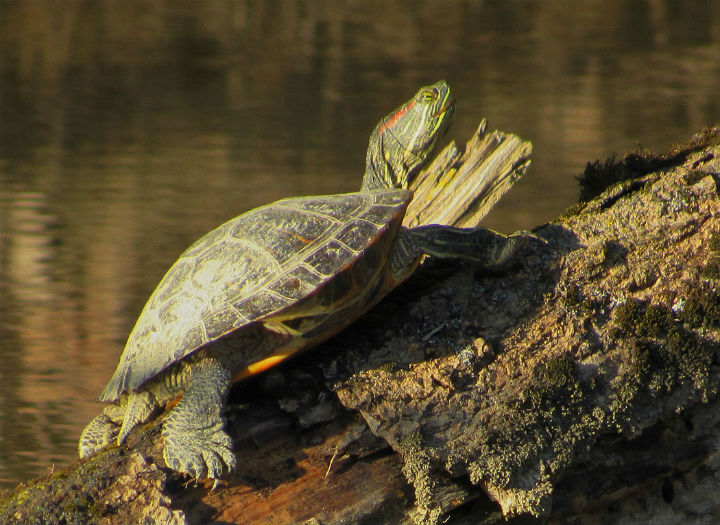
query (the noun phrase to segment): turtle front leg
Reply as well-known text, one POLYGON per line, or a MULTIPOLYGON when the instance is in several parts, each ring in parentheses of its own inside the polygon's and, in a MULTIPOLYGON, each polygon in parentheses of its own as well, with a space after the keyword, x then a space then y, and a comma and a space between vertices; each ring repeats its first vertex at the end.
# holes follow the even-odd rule
POLYGON ((423 254, 446 258, 459 258, 469 260, 485 266, 502 266, 508 263, 522 247, 532 242, 545 242, 531 233, 521 232, 506 236, 490 230, 478 228, 459 228, 442 225, 427 225, 414 228, 401 228, 391 259, 394 274, 400 275, 413 268, 416 260, 423 254))
POLYGON ((224 423, 222 415, 230 385, 231 373, 228 367, 215 357, 205 357, 194 364, 188 386, 181 401, 171 411, 163 425, 162 434, 165 440, 164 457, 167 466, 179 472, 188 474, 195 478, 207 477, 216 479, 234 470, 237 464, 232 448, 232 439, 223 429, 224 423))

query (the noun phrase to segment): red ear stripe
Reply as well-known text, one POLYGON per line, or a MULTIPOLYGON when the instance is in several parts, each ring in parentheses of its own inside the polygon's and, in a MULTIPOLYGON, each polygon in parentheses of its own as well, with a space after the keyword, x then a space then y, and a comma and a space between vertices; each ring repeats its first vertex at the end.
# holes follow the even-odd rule
POLYGON ((379 128, 378 132, 378 136, 382 134, 385 130, 394 126, 398 119, 399 119, 409 111, 415 104, 415 100, 412 100, 407 104, 402 107, 396 112, 388 118, 384 124, 379 128))

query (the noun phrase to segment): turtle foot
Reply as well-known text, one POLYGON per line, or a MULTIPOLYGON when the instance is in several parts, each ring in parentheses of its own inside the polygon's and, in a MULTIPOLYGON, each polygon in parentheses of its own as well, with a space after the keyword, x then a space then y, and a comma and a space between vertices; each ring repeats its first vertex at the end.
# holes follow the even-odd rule
POLYGON ((237 461, 232 449, 232 441, 230 437, 222 428, 222 420, 207 428, 181 428, 175 425, 169 419, 163 427, 163 436, 165 441, 164 456, 166 465, 176 471, 187 474, 196 479, 201 478, 210 478, 217 479, 233 471, 237 466, 237 461))
POLYGON ((164 458, 168 467, 196 478, 206 477, 216 479, 236 469, 237 462, 232 450, 232 439, 223 429, 224 423, 221 415, 229 389, 231 373, 228 368, 215 358, 207 358, 194 364, 191 381, 182 399, 170 413, 164 423, 162 433, 165 441, 164 458))
POLYGON ((124 411, 116 405, 110 405, 98 416, 93 419, 85 428, 81 434, 78 446, 79 456, 84 458, 94 454, 104 447, 112 443, 116 442, 120 429, 120 423, 124 411))

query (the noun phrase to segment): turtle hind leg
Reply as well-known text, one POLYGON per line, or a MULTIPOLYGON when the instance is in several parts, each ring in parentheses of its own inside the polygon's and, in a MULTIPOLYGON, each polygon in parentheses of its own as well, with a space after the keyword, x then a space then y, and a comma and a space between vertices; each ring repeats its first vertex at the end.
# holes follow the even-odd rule
POLYGON ((164 458, 168 467, 196 478, 206 477, 216 479, 234 470, 237 463, 232 448, 232 440, 223 428, 224 424, 222 413, 230 386, 231 372, 221 361, 213 357, 206 357, 193 365, 189 384, 181 401, 171 411, 163 425, 162 435, 165 441, 164 458))
POLYGON ((92 455, 104 447, 116 441, 119 434, 125 411, 124 403, 115 403, 104 408, 101 414, 94 418, 84 429, 81 434, 78 445, 79 457, 87 457, 92 455))
POLYGON ((121 427, 117 436, 118 445, 122 445, 132 430, 138 425, 146 422, 152 417, 159 407, 154 395, 147 391, 131 392, 129 396, 121 427))

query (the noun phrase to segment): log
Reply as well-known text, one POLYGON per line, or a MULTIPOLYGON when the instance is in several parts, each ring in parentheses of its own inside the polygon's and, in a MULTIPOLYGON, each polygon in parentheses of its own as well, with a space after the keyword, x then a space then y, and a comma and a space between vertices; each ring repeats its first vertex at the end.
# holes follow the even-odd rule
MULTIPOLYGON (((507 516, 551 522, 639 522, 711 520, 718 515, 720 412, 718 405, 720 345, 720 200, 720 128, 709 129, 665 154, 642 152, 589 164, 581 183, 584 201, 533 233, 546 242, 527 245, 511 267, 490 271, 457 262, 427 260, 413 277, 355 324, 330 341, 275 370, 234 387, 226 415, 241 468, 214 491, 208 481, 190 482, 163 466, 158 420, 134 432, 127 442, 23 484, 0 500, 0 522, 183 523, 438 523, 502 522, 507 516)), ((457 173, 479 147, 470 146, 443 167, 457 173)), ((483 211, 481 191, 456 208, 476 206, 471 225, 483 211)), ((528 159, 499 163, 523 171, 528 159)), ((432 171, 428 185, 444 179, 432 171)))

